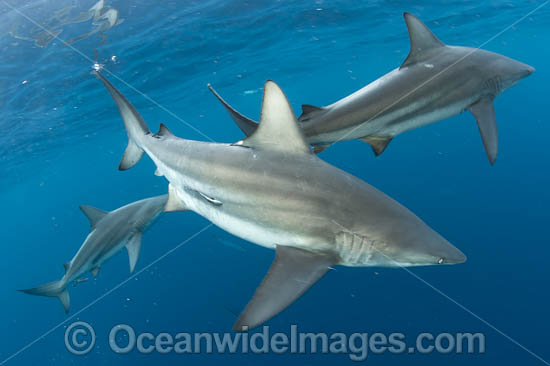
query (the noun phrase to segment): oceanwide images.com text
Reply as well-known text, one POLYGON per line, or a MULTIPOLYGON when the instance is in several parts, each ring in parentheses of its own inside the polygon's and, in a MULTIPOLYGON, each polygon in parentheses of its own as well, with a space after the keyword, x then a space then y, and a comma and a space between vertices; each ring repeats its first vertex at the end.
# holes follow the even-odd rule
MULTIPOLYGON (((403 333, 395 333, 387 334, 376 332, 371 333, 307 332, 300 331, 297 325, 291 325, 289 331, 272 333, 269 326, 264 326, 256 331, 248 331, 234 333, 168 332, 139 332, 126 323, 113 326, 107 336, 110 350, 118 354, 127 354, 133 352, 148 354, 152 353, 165 354, 171 353, 182 354, 242 353, 261 354, 269 353, 278 354, 344 354, 354 361, 364 361, 369 354, 428 354, 435 353, 480 354, 485 353, 485 336, 481 333, 421 333, 409 338, 403 333)), ((91 325, 81 321, 70 324, 65 333, 65 345, 72 354, 83 355, 89 353, 96 345, 96 335, 91 325)))

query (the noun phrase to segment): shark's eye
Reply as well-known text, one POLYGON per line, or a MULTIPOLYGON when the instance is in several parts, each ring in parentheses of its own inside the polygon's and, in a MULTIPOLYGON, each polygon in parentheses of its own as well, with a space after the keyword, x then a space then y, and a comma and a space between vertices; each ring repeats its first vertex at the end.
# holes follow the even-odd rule
POLYGON ((444 258, 440 258, 437 263, 439 264, 443 264, 444 262, 444 258))

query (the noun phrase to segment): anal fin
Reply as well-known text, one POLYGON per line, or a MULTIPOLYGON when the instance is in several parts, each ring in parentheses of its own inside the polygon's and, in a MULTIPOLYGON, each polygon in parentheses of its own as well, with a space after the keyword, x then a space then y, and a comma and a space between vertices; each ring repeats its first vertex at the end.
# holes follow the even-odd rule
POLYGON ((314 253, 302 249, 285 246, 277 246, 275 258, 267 274, 250 301, 234 325, 234 330, 241 331, 244 327, 253 328, 268 320, 289 306, 305 292, 327 272, 331 266, 337 263, 336 256, 329 254, 314 253))
POLYGON ((486 153, 491 165, 495 163, 498 151, 498 137, 495 112, 493 102, 491 98, 485 97, 469 107, 469 109, 476 119, 477 123, 483 142, 486 153))
POLYGON ((361 140, 369 144, 373 150, 375 156, 379 156, 385 150, 392 139, 392 137, 370 136, 366 136, 368 137, 361 138, 361 140))
POLYGON ((90 271, 95 279, 96 278, 97 278, 99 271, 100 267, 98 266, 94 268, 90 271))

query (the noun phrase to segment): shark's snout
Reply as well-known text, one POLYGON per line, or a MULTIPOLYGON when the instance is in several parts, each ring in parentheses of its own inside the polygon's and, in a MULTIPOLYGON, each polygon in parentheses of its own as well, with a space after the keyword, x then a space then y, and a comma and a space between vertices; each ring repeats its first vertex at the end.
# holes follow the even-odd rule
POLYGON ((535 68, 527 64, 519 62, 516 62, 515 66, 514 64, 513 72, 511 73, 513 78, 517 80, 520 80, 534 73, 535 72, 535 68))
POLYGON ((534 73, 536 70, 535 68, 529 65, 525 65, 526 67, 525 74, 526 72, 525 77, 530 75, 534 73))
POLYGON ((504 79, 508 81, 512 85, 521 80, 534 73, 535 72, 535 68, 527 64, 518 61, 512 60, 506 60, 503 67, 502 72, 504 76, 504 79))
POLYGON ((456 247, 452 246, 453 247, 449 249, 451 250, 447 250, 443 257, 440 260, 441 264, 456 264, 465 262, 467 259, 466 255, 463 253, 458 249, 456 247))

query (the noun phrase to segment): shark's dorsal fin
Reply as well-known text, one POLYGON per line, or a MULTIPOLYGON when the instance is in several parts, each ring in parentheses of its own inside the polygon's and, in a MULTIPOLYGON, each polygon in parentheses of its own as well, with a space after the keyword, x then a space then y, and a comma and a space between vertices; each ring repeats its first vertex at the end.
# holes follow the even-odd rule
POLYGON ((108 212, 89 206, 85 205, 81 205, 80 208, 83 212, 88 218, 90 222, 91 228, 91 230, 93 230, 98 222, 106 215, 108 214, 108 212))
POLYGON ((159 130, 155 135, 160 137, 164 137, 173 136, 173 133, 162 123, 160 123, 159 130))
POLYGON ((70 267, 70 262, 65 263, 63 264, 65 272, 66 274, 69 269, 70 267))
POLYGON ((276 150, 292 153, 303 153, 312 154, 311 149, 304 137, 291 107, 285 95, 278 85, 272 81, 266 81, 264 88, 263 102, 259 126, 251 136, 235 144, 249 147, 276 150))
POLYGON ((400 69, 420 61, 423 53, 428 50, 431 49, 445 46, 430 30, 422 21, 411 13, 405 12, 404 15, 405 20, 408 30, 410 41, 410 51, 408 56, 401 66, 400 69))
POLYGON ((321 107, 319 107, 307 104, 303 104, 301 107, 302 109, 302 113, 306 114, 309 113, 317 111, 321 111, 324 109, 321 107))
POLYGON ((300 122, 306 121, 317 115, 322 112, 325 111, 325 108, 315 106, 306 104, 302 104, 302 113, 298 119, 300 122))

